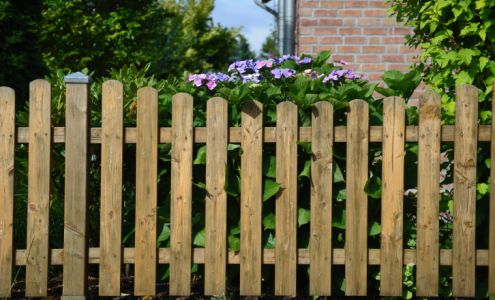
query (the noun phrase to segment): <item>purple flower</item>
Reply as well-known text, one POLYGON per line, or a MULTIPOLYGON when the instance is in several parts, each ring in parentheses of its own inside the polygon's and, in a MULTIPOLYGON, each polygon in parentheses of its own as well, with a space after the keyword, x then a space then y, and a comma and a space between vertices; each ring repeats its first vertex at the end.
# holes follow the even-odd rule
POLYGON ((309 57, 305 57, 301 59, 298 57, 294 57, 296 58, 295 60, 297 64, 308 64, 312 62, 312 59, 309 57))
POLYGON ((303 71, 303 74, 309 77, 313 80, 314 80, 323 76, 324 75, 320 74, 317 72, 311 69, 307 69, 303 71))
POLYGON ((267 60, 262 60, 256 61, 255 65, 258 70, 264 68, 264 67, 271 68, 273 64, 273 60, 271 59, 267 60))
POLYGON ((217 85, 217 81, 218 82, 230 81, 231 79, 229 76, 223 73, 210 73, 206 74, 190 74, 188 77, 188 81, 192 81, 194 86, 199 87, 203 86, 204 84, 209 90, 213 90, 217 85))
POLYGON ((323 78, 323 83, 327 83, 329 81, 336 81, 340 78, 333 72, 330 73, 330 74, 323 78))
POLYGON ((272 76, 273 74, 274 76, 274 78, 279 79, 283 76, 283 77, 288 78, 295 74, 296 72, 296 71, 292 69, 282 68, 276 68, 271 71, 272 76))

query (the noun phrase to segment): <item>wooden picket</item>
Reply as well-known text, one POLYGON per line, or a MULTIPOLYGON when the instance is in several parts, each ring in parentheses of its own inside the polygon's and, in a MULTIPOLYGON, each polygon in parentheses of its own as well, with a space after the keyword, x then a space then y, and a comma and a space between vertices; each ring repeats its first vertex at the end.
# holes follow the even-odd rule
MULTIPOLYGON (((205 264, 204 294, 221 295, 227 293, 227 264, 240 264, 240 294, 250 296, 262 295, 262 264, 275 265, 275 295, 297 297, 297 265, 309 266, 309 294, 316 296, 330 296, 335 287, 332 283, 332 266, 345 265, 345 295, 364 296, 368 293, 368 265, 380 266, 380 294, 384 296, 402 296, 402 266, 416 263, 417 296, 426 297, 439 295, 439 266, 452 266, 453 295, 457 297, 474 297, 476 266, 488 266, 489 294, 495 295, 495 206, 495 192, 490 195, 489 249, 475 249, 476 202, 476 156, 478 141, 491 141, 491 157, 495 156, 495 106, 493 125, 478 125, 477 88, 468 85, 457 87, 456 126, 440 125, 440 96, 429 91, 420 98, 418 126, 406 126, 404 99, 393 97, 385 99, 383 105, 383 126, 369 126, 369 104, 361 99, 349 102, 346 126, 334 126, 333 106, 327 102, 314 103, 311 127, 298 127, 298 106, 288 101, 277 104, 277 127, 263 127, 263 105, 255 100, 245 103, 241 110, 242 127, 229 127, 228 101, 221 98, 213 98, 207 101, 206 127, 193 128, 193 98, 187 94, 176 94, 172 100, 172 126, 159 128, 158 92, 150 87, 139 89, 137 96, 137 127, 125 128, 123 124, 123 85, 114 79, 104 83, 102 89, 102 128, 89 128, 89 78, 78 74, 67 77, 66 127, 50 128, 50 84, 40 79, 30 84, 30 106, 29 127, 15 127, 15 98, 12 89, 0 87, 0 244, 0 297, 10 297, 12 287, 14 266, 26 266, 26 296, 47 297, 48 266, 63 265, 63 296, 76 298, 86 296, 87 264, 99 264, 99 296, 120 296, 122 264, 134 264, 134 295, 155 296, 158 264, 170 264, 169 295, 191 295, 192 264, 205 264), (49 249, 50 154, 52 143, 66 143, 64 249, 49 249), (440 142, 454 142, 454 200, 453 249, 439 249, 440 142), (16 142, 29 144, 27 249, 13 249, 14 162, 16 142), (403 249, 404 152, 406 142, 418 143, 417 249, 403 249), (240 252, 229 250, 227 240, 227 195, 225 190, 228 143, 241 144, 240 252), (368 198, 364 188, 369 176, 369 142, 382 143, 381 249, 368 249, 368 198), (281 186, 275 201, 275 249, 263 249, 262 241, 263 143, 276 143, 276 181, 281 186), (337 249, 332 246, 332 188, 334 143, 346 143, 346 212, 345 249, 337 249), (311 196, 309 249, 297 249, 298 142, 311 142, 311 196), (192 248, 192 169, 194 143, 206 143, 205 248, 192 248), (136 183, 135 248, 122 248, 122 221, 123 145, 136 143, 136 183), (157 248, 158 144, 171 144, 171 189, 170 248, 157 248), (101 144, 100 247, 87 248, 88 156, 90 144, 101 144)), ((495 178, 495 164, 490 176, 495 178)), ((495 179, 490 190, 495 191, 495 179)))
POLYGON ((277 132, 276 155, 276 178, 277 182, 280 186, 280 190, 276 198, 275 259, 275 295, 283 295, 296 296, 296 290, 297 244, 296 246, 297 226, 297 130, 298 115, 297 106, 291 102, 285 101, 277 105, 277 132))
POLYGON ((346 225, 345 248, 345 275, 346 281, 345 294, 348 296, 363 296, 367 294, 367 270, 368 260, 367 246, 368 234, 368 200, 364 188, 368 178, 368 172, 369 108, 368 103, 362 100, 354 100, 349 103, 349 111, 347 117, 347 143, 346 166, 346 225))
POLYGON ((0 278, 0 297, 10 297, 11 293, 12 273, 12 268, 14 260, 13 253, 13 221, 14 215, 13 211, 14 199, 14 164, 15 142, 15 93, 12 89, 5 87, 0 87, 0 208, 0 274, 3 274, 0 278))
POLYGON ((191 96, 183 93, 174 96, 172 100, 172 125, 171 190, 171 248, 170 271, 170 295, 190 295, 190 290, 192 255, 191 235, 192 227, 192 170, 193 148, 193 100, 191 96))
POLYGON ((100 216, 100 246, 101 260, 99 266, 99 294, 102 296, 120 296, 120 290, 122 253, 121 245, 122 231, 122 212, 123 140, 123 85, 119 82, 114 80, 110 80, 103 83, 102 90, 102 134, 101 153, 102 161, 107 162, 101 165, 101 193, 100 216))
POLYGON ((404 173, 404 153, 405 119, 405 104, 403 99, 394 97, 384 98, 383 109, 383 144, 382 183, 381 224, 381 237, 380 294, 383 296, 402 296, 402 285, 403 245, 403 217, 404 173))
POLYGON ((156 269, 157 260, 156 237, 157 226, 156 222, 157 214, 157 179, 158 173, 157 169, 158 159, 158 95, 156 90, 149 87, 138 89, 137 106, 137 124, 138 138, 136 148, 136 212, 135 235, 135 278, 134 282, 135 294, 141 296, 146 296, 155 295, 156 269))
POLYGON ((205 242, 205 295, 220 295, 225 293, 227 256, 227 196, 225 190, 226 176, 227 154, 228 116, 228 104, 226 100, 221 98, 211 98, 207 104, 207 124, 206 165, 206 185, 205 242))
POLYGON ((240 253, 241 255, 240 270, 240 294, 245 295, 256 296, 261 294, 261 290, 262 242, 262 158, 263 136, 263 107, 261 103, 257 101, 251 101, 243 105, 242 112, 242 138, 241 147, 243 151, 241 158, 241 231, 240 253))
POLYGON ((454 151, 454 186, 453 259, 452 267, 453 273, 453 294, 459 297, 475 297, 475 238, 476 216, 476 171, 478 116, 478 89, 473 86, 464 85, 456 88, 456 117, 454 151))
POLYGON ((420 109, 419 120, 418 161, 418 189, 417 212, 417 275, 416 292, 418 296, 427 297, 433 297, 438 296, 439 282, 439 262, 440 258, 439 233, 439 209, 440 195, 439 191, 440 181, 440 130, 441 126, 440 119, 440 97, 436 94, 432 92, 427 92, 420 98, 419 111, 420 109))
POLYGON ((319 102, 315 104, 312 115, 312 145, 311 176, 312 180, 311 193, 311 205, 310 250, 310 294, 320 296, 331 295, 332 236, 332 186, 333 170, 332 166, 333 134, 333 106, 327 102, 319 102))
POLYGON ((28 179, 28 205, 27 228, 27 247, 28 251, 26 265, 26 296, 31 297, 38 297, 47 296, 48 281, 49 251, 49 221, 50 187, 51 124, 50 125, 51 103, 51 88, 49 83, 44 80, 36 80, 30 83, 30 98, 29 103, 31 111, 29 118, 30 133, 29 140, 28 179))

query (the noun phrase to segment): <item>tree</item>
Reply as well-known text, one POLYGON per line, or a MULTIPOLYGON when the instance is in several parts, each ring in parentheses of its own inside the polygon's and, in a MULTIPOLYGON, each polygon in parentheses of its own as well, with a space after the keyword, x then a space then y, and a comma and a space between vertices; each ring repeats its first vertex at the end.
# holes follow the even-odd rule
MULTIPOLYGON (((476 85, 481 91, 480 111, 490 110, 488 101, 492 88, 492 83, 495 78, 495 21, 495 1, 483 0, 391 0, 392 10, 398 20, 414 28, 414 33, 406 38, 408 44, 422 49, 421 62, 416 67, 423 72, 423 80, 436 91, 445 93, 442 100, 448 114, 452 116, 455 105, 453 99, 455 85, 467 83, 476 85)), ((490 115, 482 112, 481 116, 483 121, 490 115)))
POLYGON ((264 58, 279 56, 276 40, 276 31, 272 30, 271 34, 266 38, 262 45, 260 56, 264 58))
POLYGON ((41 60, 40 50, 37 46, 37 24, 41 18, 41 0, 25 1, 0 0, 0 85, 10 86, 16 90, 17 99, 27 99, 27 82, 43 75, 44 69, 41 60))
POLYGON ((235 41, 238 34, 235 30, 213 25, 210 15, 213 8, 213 0, 200 1, 196 0, 169 0, 161 1, 153 0, 125 1, 109 0, 100 1, 84 0, 45 0, 44 4, 40 38, 43 49, 43 60, 50 70, 62 69, 71 70, 86 68, 101 76, 111 68, 118 68, 131 63, 141 67, 148 63, 152 64, 150 71, 160 77, 181 74, 184 70, 195 71, 200 69, 219 68, 227 65, 229 57, 234 50, 235 41))

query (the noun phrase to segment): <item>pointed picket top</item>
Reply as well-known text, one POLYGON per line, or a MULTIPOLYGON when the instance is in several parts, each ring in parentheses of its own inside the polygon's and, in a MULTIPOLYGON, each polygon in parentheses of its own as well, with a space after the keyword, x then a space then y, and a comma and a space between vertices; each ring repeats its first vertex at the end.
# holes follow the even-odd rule
POLYGON ((67 83, 91 83, 91 78, 87 75, 80 72, 76 72, 65 76, 64 78, 64 82, 67 83))

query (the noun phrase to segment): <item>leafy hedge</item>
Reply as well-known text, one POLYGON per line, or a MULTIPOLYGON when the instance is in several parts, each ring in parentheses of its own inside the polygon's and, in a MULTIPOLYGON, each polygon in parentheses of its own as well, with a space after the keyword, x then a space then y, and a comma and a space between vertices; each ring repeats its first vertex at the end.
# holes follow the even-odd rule
MULTIPOLYGON (((328 62, 331 54, 323 51, 316 58, 290 56, 258 61, 244 61, 233 63, 226 73, 187 74, 182 78, 159 80, 146 75, 147 69, 138 69, 132 66, 110 71, 109 78, 121 81, 124 85, 125 126, 134 126, 136 122, 136 94, 139 87, 150 86, 156 88, 159 94, 159 126, 171 126, 171 97, 178 92, 187 92, 194 96, 194 126, 206 126, 206 101, 213 96, 223 97, 230 102, 229 117, 230 126, 240 126, 240 109, 247 100, 257 99, 264 104, 264 126, 274 126, 276 122, 276 104, 286 100, 294 101, 299 107, 299 126, 311 126, 311 106, 318 101, 329 101, 334 105, 334 125, 345 125, 348 101, 362 98, 370 104, 370 125, 382 125, 382 102, 377 92, 387 96, 396 95, 408 99, 420 81, 419 71, 403 74, 396 71, 386 72, 383 77, 386 87, 378 87, 359 75, 345 68, 346 62, 328 62)), ((240 250, 240 145, 230 144, 228 148, 227 183, 225 187, 228 195, 228 241, 230 250, 240 250)), ((265 144, 263 151, 263 244, 265 248, 273 248, 275 243, 275 195, 280 188, 275 180, 275 144, 265 144)), ((311 143, 298 143, 298 248, 308 248, 310 219, 310 167, 311 143)), ((380 247, 381 143, 370 143, 369 177, 365 190, 369 197, 369 248, 380 247)), ((346 143, 335 143, 334 148, 333 215, 333 247, 343 248, 345 240, 345 167, 346 143)), ((53 150, 50 246, 60 248, 63 240, 64 145, 54 145, 53 150)), ((159 148, 158 227, 158 247, 168 247, 170 234, 170 144, 160 144, 159 148)), ((417 174, 417 143, 407 143, 405 161, 406 167, 405 189, 404 248, 415 248, 416 240, 415 226, 417 174)), ((197 143, 195 150, 193 188, 193 241, 195 247, 204 247, 205 165, 205 146, 197 143)), ((124 207, 123 226, 124 245, 131 248, 134 244, 135 188, 135 145, 126 145, 124 153, 124 207)), ((451 248, 452 216, 452 191, 449 185, 452 181, 452 144, 441 146, 447 159, 443 160, 442 169, 446 170, 442 180, 443 187, 440 205, 440 242, 442 248, 451 248)), ((16 232, 16 247, 25 247, 25 225, 18 221, 25 219, 27 192, 27 147, 19 144, 16 174, 16 232)), ((99 213, 100 149, 98 145, 91 145, 90 184, 90 224, 89 245, 99 246, 99 213)), ((64 126, 64 94, 63 73, 59 72, 49 79, 52 83, 52 118, 54 126, 64 126)), ((486 219, 488 185, 479 183, 478 192, 477 248, 487 248, 486 219)), ((101 83, 108 78, 96 78, 91 87, 91 126, 100 126, 101 83)), ((414 292, 414 266, 405 266, 404 271, 404 297, 411 298, 414 292)), ((343 266, 334 266, 334 295, 343 295, 344 289, 343 266)), ((441 267, 441 296, 449 296, 451 292, 450 269, 441 267)), ((300 266, 298 270, 298 288, 301 293, 308 294, 308 267, 300 266)), ((370 291, 378 295, 379 281, 379 267, 369 267, 370 291)), ((273 266, 264 266, 263 275, 269 293, 273 287, 273 266)), ((229 284, 238 287, 238 267, 229 266, 229 284)), ((417 124, 417 108, 407 107, 407 124, 417 124)), ((478 272, 480 277, 477 284, 480 296, 486 294, 486 274, 478 272)), ((27 108, 18 114, 18 125, 28 126, 27 108)), ((480 161, 479 178, 488 178, 487 161, 480 161)), ((159 280, 165 280, 168 276, 167 267, 159 266, 159 280)), ((197 278, 202 279, 203 267, 195 265, 193 269, 197 278)))

